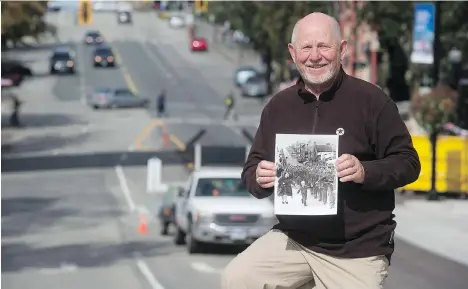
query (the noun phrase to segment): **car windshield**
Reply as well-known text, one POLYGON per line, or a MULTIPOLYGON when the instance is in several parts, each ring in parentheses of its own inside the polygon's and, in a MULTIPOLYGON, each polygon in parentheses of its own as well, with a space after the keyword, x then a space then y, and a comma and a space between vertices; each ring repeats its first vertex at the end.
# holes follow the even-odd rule
POLYGON ((257 74, 257 72, 252 70, 242 70, 237 72, 237 78, 240 83, 244 82, 248 79, 257 74))
POLYGON ((195 196, 216 197, 221 196, 221 197, 225 196, 242 197, 250 197, 251 195, 243 185, 240 178, 200 178, 198 182, 196 191, 195 196))
POLYGON ((97 49, 96 50, 96 54, 99 55, 103 55, 108 56, 112 55, 112 50, 108 48, 99 48, 97 49))
POLYGON ((100 33, 98 32, 91 32, 87 33, 87 36, 90 37, 96 38, 100 36, 100 33))
POLYGON ((265 75, 257 74, 247 79, 246 83, 257 83, 261 82, 265 80, 265 75))
POLYGON ((116 90, 115 93, 115 97, 124 98, 129 97, 133 97, 135 96, 131 91, 124 89, 120 90, 116 90))
POLYGON ((59 60, 69 60, 70 58, 70 57, 69 53, 65 52, 55 52, 53 56, 54 59, 59 60))

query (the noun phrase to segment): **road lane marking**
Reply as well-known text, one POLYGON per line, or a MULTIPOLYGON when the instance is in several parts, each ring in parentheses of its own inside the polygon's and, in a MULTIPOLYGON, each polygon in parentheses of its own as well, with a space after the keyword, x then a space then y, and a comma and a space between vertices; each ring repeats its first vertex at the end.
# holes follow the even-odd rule
POLYGON ((136 263, 137 267, 141 273, 145 278, 149 284, 152 289, 164 289, 164 288, 160 282, 159 282, 151 271, 149 267, 146 262, 142 259, 142 257, 140 253, 135 253, 134 255, 134 259, 136 263))
POLYGON ((175 135, 174 134, 170 134, 169 138, 177 147, 180 151, 185 151, 186 149, 186 147, 183 141, 175 135))
POLYGON ((82 104, 86 104, 86 97, 87 91, 85 75, 85 70, 83 46, 80 42, 79 42, 77 51, 78 55, 78 63, 79 68, 78 72, 79 76, 80 95, 80 99, 82 103, 82 104))
POLYGON ((132 93, 136 95, 137 93, 138 95, 138 90, 133 79, 127 69, 122 60, 122 58, 118 50, 115 46, 111 44, 111 49, 114 55, 115 60, 117 61, 117 65, 118 65, 122 73, 127 85, 132 93))
POLYGON ((60 263, 60 266, 57 268, 44 268, 39 270, 39 273, 49 275, 53 275, 65 273, 69 273, 77 271, 77 265, 73 263, 60 263))
POLYGON ((114 167, 120 184, 121 190, 122 191, 127 204, 131 212, 135 211, 136 207, 135 203, 131 195, 131 192, 128 186, 128 184, 125 175, 121 166, 119 165, 118 165, 114 167))
POLYGON ((139 94, 138 93, 138 90, 133 80, 133 79, 126 69, 123 67, 121 67, 123 75, 128 87, 129 87, 130 91, 135 95, 139 94))
POLYGON ((203 262, 193 262, 190 264, 193 269, 199 272, 213 274, 220 274, 222 271, 223 270, 214 268, 208 264, 203 262))
MULTIPOLYGON (((175 77, 169 72, 169 68, 171 68, 163 64, 163 63, 157 55, 146 46, 148 45, 142 45, 144 51, 150 59, 151 60, 155 63, 157 67, 161 68, 162 70, 166 72, 165 76, 170 80, 171 79, 175 77)), ((154 44, 152 44, 155 46, 160 47, 154 44)))
POLYGON ((133 143, 133 147, 138 150, 144 150, 143 144, 142 144, 148 137, 155 127, 164 125, 163 124, 163 122, 159 120, 155 119, 153 119, 153 120, 149 122, 135 139, 133 143))

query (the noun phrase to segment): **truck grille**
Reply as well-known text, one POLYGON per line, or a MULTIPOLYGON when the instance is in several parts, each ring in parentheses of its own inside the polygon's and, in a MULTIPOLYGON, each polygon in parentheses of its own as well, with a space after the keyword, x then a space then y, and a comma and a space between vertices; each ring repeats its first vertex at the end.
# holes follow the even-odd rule
POLYGON ((248 225, 253 224, 257 222, 259 218, 259 215, 251 214, 219 214, 215 215, 215 223, 219 225, 248 225))

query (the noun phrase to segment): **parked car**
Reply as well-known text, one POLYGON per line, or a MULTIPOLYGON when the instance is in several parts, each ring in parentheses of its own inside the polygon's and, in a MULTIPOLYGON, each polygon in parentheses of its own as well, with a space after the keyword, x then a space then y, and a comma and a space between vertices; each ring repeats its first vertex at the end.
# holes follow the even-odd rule
POLYGON ((241 67, 236 70, 234 76, 234 82, 237 87, 241 87, 245 82, 249 78, 254 76, 259 73, 254 67, 246 66, 248 67, 241 67))
POLYGON ((241 87, 241 92, 243 96, 252 97, 259 97, 266 96, 268 93, 268 81, 267 83, 265 74, 256 74, 255 76, 249 77, 241 87))

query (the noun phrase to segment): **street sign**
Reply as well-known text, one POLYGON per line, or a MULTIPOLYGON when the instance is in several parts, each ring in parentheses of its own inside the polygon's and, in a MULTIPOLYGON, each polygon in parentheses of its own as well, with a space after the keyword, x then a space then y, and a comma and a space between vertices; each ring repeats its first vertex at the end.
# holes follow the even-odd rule
POLYGON ((439 13, 435 11, 435 3, 430 3, 419 2, 414 4, 415 5, 414 14, 413 40, 413 44, 411 56, 411 62, 419 64, 433 64, 434 60, 434 54, 433 47, 435 35, 435 13, 439 13))

